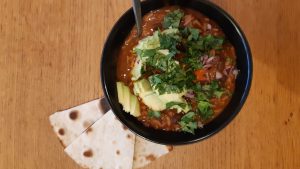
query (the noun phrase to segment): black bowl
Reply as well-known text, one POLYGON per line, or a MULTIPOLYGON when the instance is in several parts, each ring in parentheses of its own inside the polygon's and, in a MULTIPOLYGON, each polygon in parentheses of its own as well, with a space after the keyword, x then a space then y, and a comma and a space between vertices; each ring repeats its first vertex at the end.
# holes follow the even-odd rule
MULTIPOLYGON (((116 68, 119 50, 125 39, 135 24, 133 10, 129 9, 117 22, 112 29, 108 37, 103 49, 101 65, 101 81, 105 96, 109 103, 113 111, 120 121, 136 134, 144 138, 157 143, 175 145, 191 143, 205 139, 223 129, 238 113, 242 107, 248 95, 250 88, 252 76, 252 62, 250 49, 245 36, 236 22, 223 10, 221 8, 210 2, 202 0, 169 0, 168 4, 173 5, 177 5, 199 11, 213 20, 221 27, 229 40, 234 45, 237 56, 237 67, 240 71, 236 81, 236 88, 234 93, 230 102, 223 112, 212 121, 206 125, 201 129, 197 129, 194 135, 188 133, 178 132, 167 132, 146 127, 134 117, 123 111, 121 106, 118 101, 116 86, 116 68)), ((165 6, 166 1, 156 0, 142 1, 142 11, 143 15, 153 10, 155 10, 165 6)))

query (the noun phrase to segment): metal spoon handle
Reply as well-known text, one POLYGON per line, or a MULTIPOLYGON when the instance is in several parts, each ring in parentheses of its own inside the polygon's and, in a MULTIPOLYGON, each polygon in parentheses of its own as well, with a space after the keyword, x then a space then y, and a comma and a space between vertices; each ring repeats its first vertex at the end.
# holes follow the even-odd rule
POLYGON ((138 36, 140 36, 142 32, 142 20, 141 9, 141 5, 140 0, 132 0, 133 10, 134 10, 135 18, 137 29, 138 36))

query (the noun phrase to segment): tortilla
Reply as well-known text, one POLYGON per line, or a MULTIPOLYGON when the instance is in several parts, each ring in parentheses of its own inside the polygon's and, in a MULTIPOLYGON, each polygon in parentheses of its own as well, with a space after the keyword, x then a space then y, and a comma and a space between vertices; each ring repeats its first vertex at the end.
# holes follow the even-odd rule
POLYGON ((56 134, 63 145, 65 147, 67 146, 74 140, 90 126, 99 119, 103 116, 104 112, 101 111, 99 107, 99 99, 86 103, 63 111, 57 112, 49 117, 50 122, 56 134))
POLYGON ((134 169, 139 168, 141 168, 147 165, 158 158, 172 151, 173 147, 154 143, 146 140, 140 137, 136 137, 135 145, 135 149, 133 163, 133 167, 134 169))
POLYGON ((135 135, 126 128, 117 120, 112 111, 109 111, 99 120, 92 125, 86 132, 82 134, 69 145, 64 151, 77 163, 81 166, 85 168, 96 169, 132 169, 133 156, 134 152, 135 135))
MULTIPOLYGON (((88 128, 92 124, 97 121, 98 122, 103 115, 103 108, 99 109, 99 102, 104 99, 98 99, 64 111, 57 112, 49 117, 51 125, 52 125, 55 132, 58 137, 65 147, 71 143, 77 138, 81 135, 85 135, 91 131, 94 131, 94 127, 88 128), (73 113, 71 116, 72 112, 79 112, 76 117, 73 113)), ((171 146, 162 145, 153 143, 143 139, 143 138, 137 136, 135 139, 134 153, 133 168, 140 168, 145 166, 155 159, 165 154, 166 154, 172 150, 171 146)), ((86 152, 86 155, 89 155, 90 152, 86 152)), ((98 133, 99 135, 103 135, 103 133, 98 133)))

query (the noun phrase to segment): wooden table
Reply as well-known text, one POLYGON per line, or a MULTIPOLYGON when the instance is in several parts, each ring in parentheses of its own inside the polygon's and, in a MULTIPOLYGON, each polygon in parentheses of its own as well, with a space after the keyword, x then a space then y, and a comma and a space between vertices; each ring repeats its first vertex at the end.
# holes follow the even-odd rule
MULTIPOLYGON (((48 116, 59 109, 64 109, 97 98, 103 94, 99 82, 99 69, 100 55, 105 39, 113 25, 123 12, 130 7, 131 0, 25 0, 0 0, 0 169, 74 169, 79 167, 68 157, 64 153, 48 122, 48 116)), ((248 39, 253 53, 254 73, 251 92, 245 105, 240 113, 229 126, 213 137, 200 143, 177 147, 172 153, 159 159, 145 168, 150 169, 246 169, 254 168, 287 169, 300 169, 300 55, 297 51, 300 47, 300 0, 285 1, 279 0, 213 0, 219 5, 229 12, 240 24, 248 39)))

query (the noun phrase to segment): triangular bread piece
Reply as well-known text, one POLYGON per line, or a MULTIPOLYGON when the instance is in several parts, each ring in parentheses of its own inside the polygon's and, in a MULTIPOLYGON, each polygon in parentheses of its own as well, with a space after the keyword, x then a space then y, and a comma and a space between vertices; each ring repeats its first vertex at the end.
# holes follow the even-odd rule
POLYGON ((133 167, 134 169, 139 168, 141 168, 147 165, 158 158, 172 151, 173 147, 171 146, 163 145, 154 143, 146 140, 140 137, 136 137, 135 146, 134 159, 133 163, 133 167))
POLYGON ((50 116, 49 119, 54 131, 59 138, 64 147, 68 146, 71 142, 87 129, 90 126, 96 121, 102 117, 104 113, 105 112, 101 112, 100 108, 99 99, 92 101, 89 102, 63 111, 57 112, 50 116))
MULTIPOLYGON (((57 112, 49 117, 52 126, 56 134, 65 147, 67 146, 84 132, 87 133, 92 129, 88 129, 88 127, 101 118, 104 114, 99 107, 100 100, 98 99, 75 107, 64 111, 57 112), (80 112, 77 120, 72 120, 70 116, 72 112, 80 112), (64 134, 60 133, 62 128, 64 134)), ((172 146, 162 145, 150 142, 142 138, 137 136, 135 140, 134 153, 133 168, 140 168, 145 166, 155 159, 165 154, 166 154, 172 150, 172 146)))
POLYGON ((80 165, 85 168, 96 169, 132 169, 133 157, 134 151, 135 135, 126 128, 117 120, 112 111, 109 111, 99 120, 92 125, 86 132, 82 134, 69 145, 65 150, 65 151, 74 161, 80 165))

